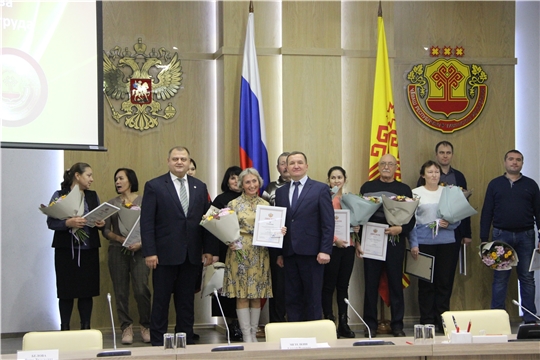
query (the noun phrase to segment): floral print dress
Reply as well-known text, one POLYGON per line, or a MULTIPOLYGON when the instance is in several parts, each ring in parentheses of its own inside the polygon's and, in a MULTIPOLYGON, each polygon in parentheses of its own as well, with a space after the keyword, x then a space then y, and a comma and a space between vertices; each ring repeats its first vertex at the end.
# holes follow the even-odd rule
POLYGON ((243 256, 239 262, 236 250, 228 249, 225 262, 224 284, 223 289, 223 295, 229 298, 243 298, 252 299, 272 297, 272 288, 270 275, 269 254, 267 247, 253 246, 252 244, 257 205, 262 205, 269 206, 268 202, 259 197, 249 197, 243 194, 241 196, 229 202, 228 207, 235 211, 238 217, 239 222, 243 256))

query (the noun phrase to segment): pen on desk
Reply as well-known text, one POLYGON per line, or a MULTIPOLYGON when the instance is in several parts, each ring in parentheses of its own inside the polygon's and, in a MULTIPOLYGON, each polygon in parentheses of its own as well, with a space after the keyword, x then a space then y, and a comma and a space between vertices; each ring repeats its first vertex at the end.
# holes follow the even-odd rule
POLYGON ((471 319, 468 324, 467 331, 469 334, 470 332, 471 327, 472 323, 471 325, 471 319))
POLYGON ((411 345, 413 345, 413 343, 409 341, 406 341, 406 344, 411 345))
POLYGON ((458 325, 454 316, 452 314, 452 318, 457 332, 459 333, 460 330, 458 325))

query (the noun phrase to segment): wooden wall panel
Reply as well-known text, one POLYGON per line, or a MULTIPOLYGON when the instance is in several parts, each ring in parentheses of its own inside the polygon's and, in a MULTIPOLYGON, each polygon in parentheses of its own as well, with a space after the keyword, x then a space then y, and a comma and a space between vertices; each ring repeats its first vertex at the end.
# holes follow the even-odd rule
MULTIPOLYGON (((480 212, 487 183, 503 171, 502 155, 514 145, 514 2, 437 2, 382 2, 393 84, 399 142, 404 182, 414 188, 422 161, 434 157, 434 144, 441 140, 450 140, 455 146, 454 166, 465 173, 473 193, 471 204, 480 212), (453 134, 442 134, 421 124, 408 108, 405 95, 406 75, 414 64, 433 62, 426 49, 433 45, 463 46, 466 52, 462 62, 481 65, 488 75, 489 95, 484 112, 474 124, 453 134)), ((275 160, 282 151, 301 150, 308 155, 311 178, 324 181, 329 166, 340 164, 349 172, 348 191, 356 192, 367 177, 377 33, 377 1, 282 1, 255 1, 255 30, 266 123, 271 178, 276 179, 275 160)), ((198 164, 198 177, 207 182, 213 197, 219 193, 218 188, 223 171, 232 164, 238 164, 238 110, 242 57, 247 20, 248 2, 227 1, 216 3, 203 1, 129 2, 104 1, 104 48, 108 50, 118 45, 131 51, 139 36, 150 47, 178 48, 184 72, 183 88, 171 101, 178 113, 172 120, 162 120, 158 129, 141 133, 126 129, 111 119, 110 109, 105 109, 105 145, 109 150, 103 153, 65 151, 66 167, 77 161, 88 161, 93 167, 96 179, 93 187, 104 201, 115 196, 112 179, 115 168, 128 165, 137 171, 142 189, 146 181, 166 171, 167 152, 171 146, 181 144, 189 147, 198 164)), ((480 264, 475 251, 478 244, 479 215, 472 218, 474 245, 468 250, 469 275, 457 277, 452 304, 453 309, 476 309, 489 307, 492 273, 480 264)), ((362 262, 358 259, 351 283, 350 298, 361 305, 363 295, 362 262)), ((95 327, 106 328, 109 322, 105 299, 97 298, 92 320, 95 327)), ((406 319, 415 319, 418 315, 416 303, 416 284, 406 291, 406 319)), ((113 290, 106 265, 106 245, 101 250, 101 281, 102 295, 113 290)), ((205 314, 206 304, 198 302, 196 322, 200 324, 212 321, 205 314)), ((518 310, 509 304, 508 309, 514 318, 518 310)), ((514 280, 509 294, 517 293, 514 280)))

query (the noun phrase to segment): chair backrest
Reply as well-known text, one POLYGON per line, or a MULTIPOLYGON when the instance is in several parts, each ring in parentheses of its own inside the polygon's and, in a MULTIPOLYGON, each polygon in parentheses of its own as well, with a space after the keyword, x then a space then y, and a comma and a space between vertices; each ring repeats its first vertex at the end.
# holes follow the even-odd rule
POLYGON ((318 343, 325 342, 330 342, 337 339, 335 324, 331 320, 322 320, 299 322, 279 322, 269 323, 265 326, 266 342, 280 342, 280 338, 306 338, 315 337, 318 343))
POLYGON ((447 311, 442 314, 442 318, 444 325, 446 337, 450 337, 451 331, 456 329, 452 317, 453 315, 461 331, 467 331, 468 323, 471 322, 471 327, 470 331, 472 335, 480 335, 482 331, 487 335, 507 335, 511 334, 511 327, 508 313, 505 310, 495 309, 489 310, 477 310, 455 311, 447 311))
POLYGON ((89 330, 56 331, 34 332, 27 333, 23 336, 22 349, 24 351, 35 350, 48 350, 57 349, 61 351, 90 350, 99 350, 103 348, 103 340, 101 331, 93 329, 89 330))

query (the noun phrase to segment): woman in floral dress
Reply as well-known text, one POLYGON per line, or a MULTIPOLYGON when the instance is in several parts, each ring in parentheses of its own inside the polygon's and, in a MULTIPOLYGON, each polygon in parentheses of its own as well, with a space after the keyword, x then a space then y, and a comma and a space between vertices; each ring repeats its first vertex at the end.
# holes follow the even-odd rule
MULTIPOLYGON (((238 181, 242 189, 242 195, 228 203, 228 207, 235 211, 238 217, 241 238, 240 245, 236 242, 231 244, 226 256, 223 292, 225 297, 236 298, 236 310, 242 333, 245 342, 256 342, 256 335, 261 309, 261 298, 272 297, 272 290, 270 272, 268 248, 252 245, 257 205, 269 206, 268 202, 259 197, 259 190, 263 185, 263 181, 256 169, 248 168, 240 173, 238 181)), ((283 235, 286 230, 285 226, 282 230, 283 235)))

